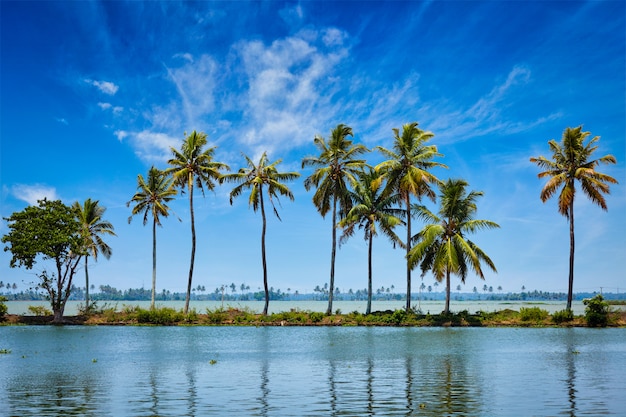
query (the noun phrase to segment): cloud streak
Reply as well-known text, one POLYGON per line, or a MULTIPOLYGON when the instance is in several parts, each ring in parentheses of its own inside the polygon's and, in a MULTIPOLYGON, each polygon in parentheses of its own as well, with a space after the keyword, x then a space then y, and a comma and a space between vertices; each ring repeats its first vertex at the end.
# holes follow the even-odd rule
POLYGON ((103 93, 109 95, 115 95, 117 92, 119 88, 117 85, 111 82, 105 81, 100 81, 96 80, 86 79, 85 81, 86 83, 96 87, 97 88, 103 93))
POLYGON ((36 205, 38 201, 45 198, 49 200, 56 200, 60 198, 57 193, 55 188, 53 187, 42 184, 16 184, 11 187, 11 193, 14 197, 31 205, 36 205))

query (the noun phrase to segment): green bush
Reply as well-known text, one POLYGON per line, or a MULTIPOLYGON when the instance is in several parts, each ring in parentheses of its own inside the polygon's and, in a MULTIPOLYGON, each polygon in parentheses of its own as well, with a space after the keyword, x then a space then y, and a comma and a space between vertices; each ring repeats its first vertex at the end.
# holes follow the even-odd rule
POLYGON ((4 302, 7 301, 7 298, 3 296, 0 296, 0 319, 2 319, 7 312, 8 310, 8 308, 4 302))
POLYGON ((552 321, 557 324, 568 322, 572 321, 574 319, 573 312, 570 310, 565 309, 565 310, 558 311, 552 314, 552 321))
POLYGON ((138 323, 155 324, 163 325, 172 324, 185 320, 185 315, 181 312, 179 312, 172 308, 164 307, 159 307, 161 308, 147 309, 137 308, 136 312, 138 323))
POLYGON ((606 327, 608 323, 609 311, 609 304, 605 301, 602 295, 598 294, 592 298, 583 300, 584 305, 586 305, 585 314, 586 319, 588 326, 595 327, 606 327))
POLYGON ((222 324, 228 317, 228 315, 226 311, 220 308, 213 310, 207 307, 206 311, 207 317, 207 321, 212 324, 222 324))
POLYGON ((35 316, 49 316, 53 314, 50 310, 43 306, 32 306, 32 305, 27 308, 30 313, 35 316))
POLYGON ((548 316, 549 312, 538 307, 528 307, 530 308, 520 307, 520 317, 522 321, 534 321, 539 322, 545 320, 548 316))
POLYGON ((324 318, 324 313, 318 312, 311 312, 309 315, 310 320, 314 323, 316 323, 321 322, 324 318))

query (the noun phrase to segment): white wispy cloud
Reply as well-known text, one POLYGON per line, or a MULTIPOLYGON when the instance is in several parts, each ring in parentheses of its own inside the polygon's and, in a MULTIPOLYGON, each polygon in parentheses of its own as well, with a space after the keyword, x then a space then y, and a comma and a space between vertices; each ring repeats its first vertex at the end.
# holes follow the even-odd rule
POLYGON ((46 198, 49 200, 56 200, 60 198, 57 193, 56 188, 42 184, 16 184, 11 187, 11 194, 18 199, 26 202, 30 205, 36 205, 38 200, 46 198))
POLYGON ((136 155, 142 160, 151 163, 162 163, 168 160, 171 155, 170 147, 178 148, 180 143, 180 137, 174 137, 164 133, 156 133, 146 130, 139 132, 117 132, 118 138, 128 138, 135 150, 136 155))
POLYGON ((289 37, 276 40, 268 45, 258 41, 240 42, 235 48, 243 63, 246 78, 249 88, 244 97, 243 106, 243 113, 249 127, 243 135, 243 142, 257 153, 267 150, 270 154, 275 148, 290 149, 311 141, 314 134, 327 125, 327 120, 335 113, 331 99, 334 86, 332 80, 336 65, 347 56, 348 50, 339 42, 332 42, 332 47, 326 47, 324 39, 329 37, 338 41, 343 37, 331 30, 314 31, 308 30, 289 37))
POLYGON ((101 81, 89 79, 85 79, 84 81, 88 84, 95 86, 97 88, 102 92, 108 95, 115 95, 117 92, 119 88, 117 85, 111 82, 107 81, 101 81))
POLYGON ((107 110, 111 110, 114 114, 119 114, 123 112, 124 108, 120 106, 114 106, 110 103, 102 102, 98 102, 97 104, 103 111, 107 110))
POLYGON ((68 121, 64 118, 55 118, 56 121, 60 123, 65 125, 69 125, 68 121))

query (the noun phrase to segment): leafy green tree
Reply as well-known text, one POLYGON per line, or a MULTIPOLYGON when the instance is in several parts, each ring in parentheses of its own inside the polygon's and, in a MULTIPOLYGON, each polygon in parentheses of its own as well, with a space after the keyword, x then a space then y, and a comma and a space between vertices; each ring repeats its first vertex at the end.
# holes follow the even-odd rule
POLYGON ((400 197, 404 204, 407 232, 405 245, 407 256, 407 264, 406 273, 407 289, 406 312, 411 309, 411 268, 408 261, 408 255, 411 249, 411 238, 412 234, 411 225, 412 214, 411 209, 411 195, 420 199, 425 196, 435 202, 436 195, 431 187, 440 183, 439 179, 428 171, 435 167, 447 167, 443 164, 433 161, 434 158, 444 156, 439 153, 435 145, 426 145, 428 141, 434 137, 433 133, 419 129, 417 121, 412 123, 403 125, 402 132, 394 128, 394 142, 391 150, 381 147, 376 147, 387 159, 376 166, 376 170, 382 172, 387 180, 388 192, 399 193, 400 197))
POLYGON ((302 161, 302 168, 309 167, 317 168, 312 174, 304 180, 304 185, 307 191, 316 186, 316 190, 312 201, 323 218, 332 208, 332 241, 329 296, 328 301, 327 315, 331 315, 334 290, 335 264, 337 240, 336 236, 337 222, 337 217, 342 218, 347 214, 352 207, 352 201, 350 197, 348 185, 355 181, 357 173, 366 165, 366 161, 356 157, 369 151, 366 147, 360 144, 356 145, 347 136, 353 136, 352 128, 343 124, 338 124, 332 131, 328 142, 322 137, 318 135, 314 138, 314 143, 320 152, 319 156, 313 156, 305 157, 302 161))
MULTIPOLYGON (((270 294, 268 287, 265 237, 267 225, 265 210, 264 193, 264 187, 266 187, 268 197, 273 209, 275 215, 281 220, 273 200, 278 200, 279 196, 284 196, 293 201, 294 197, 291 191, 283 182, 286 181, 292 181, 301 175, 296 172, 278 172, 276 167, 282 160, 280 159, 274 162, 268 162, 267 153, 263 153, 259 161, 256 165, 248 156, 244 155, 248 167, 242 168, 236 173, 222 176, 221 181, 239 183, 233 189, 230 194, 230 203, 245 190, 250 190, 249 203, 255 212, 260 208, 262 219, 261 248, 262 257, 263 277, 265 296, 265 303, 263 311, 263 315, 267 314, 268 310, 270 294)), ((233 292, 237 288, 233 282, 232 286, 233 292)))
POLYGON ((167 203, 173 200, 178 192, 173 186, 173 179, 165 175, 164 172, 152 166, 148 172, 147 181, 140 173, 137 178, 137 190, 130 201, 126 203, 128 208, 133 202, 132 213, 128 220, 129 224, 134 216, 143 212, 143 226, 147 224, 149 215, 152 215, 152 282, 151 309, 155 309, 156 287, 156 267, 157 263, 156 226, 162 226, 160 219, 162 217, 168 217, 170 213, 170 209, 167 203))
POLYGON ((600 164, 617 164, 616 158, 612 155, 606 155, 598 159, 591 159, 592 155, 598 148, 596 144, 601 137, 595 136, 585 144, 584 142, 591 132, 582 132, 582 125, 575 128, 566 128, 563 133, 561 143, 553 139, 547 142, 553 154, 551 160, 542 156, 530 158, 531 162, 544 170, 538 174, 539 179, 548 177, 548 181, 543 188, 540 195, 542 202, 546 202, 560 190, 558 197, 558 211, 568 219, 570 235, 569 280, 567 304, 566 309, 571 310, 573 295, 574 267, 575 240, 574 233, 574 203, 576 192, 575 184, 578 181, 583 192, 592 202, 606 211, 607 207, 603 194, 610 194, 609 183, 616 184, 617 180, 610 176, 596 171, 596 167, 600 164))
POLYGON ((54 272, 43 269, 37 275, 40 280, 38 287, 44 289, 48 294, 53 312, 53 322, 59 324, 63 322, 63 315, 66 302, 70 295, 74 275, 82 257, 87 254, 87 250, 82 232, 82 226, 78 219, 76 211, 59 200, 51 201, 44 199, 38 201, 38 205, 26 207, 23 211, 14 213, 6 219, 10 232, 2 237, 2 242, 9 245, 3 249, 12 253, 10 267, 24 267, 30 271, 39 260, 45 261, 50 260, 54 263, 54 272))
POLYGON ((480 278, 484 279, 481 262, 486 263, 495 273, 496 267, 486 253, 473 242, 465 237, 469 234, 484 229, 498 228, 500 226, 492 221, 472 219, 477 210, 476 201, 484 193, 473 191, 466 193, 467 182, 463 180, 454 180, 450 179, 440 186, 440 208, 437 215, 428 210, 425 206, 417 207, 419 217, 428 222, 424 227, 415 237, 416 244, 410 251, 408 260, 411 268, 419 264, 423 276, 430 270, 438 281, 446 280, 446 296, 445 313, 449 313, 450 295, 450 277, 452 273, 458 275, 464 284, 469 268, 473 269, 480 278))
POLYGON ((399 194, 382 194, 383 187, 380 178, 381 174, 370 168, 369 170, 358 173, 357 180, 353 185, 354 192, 349 192, 353 202, 353 206, 344 218, 340 220, 338 225, 343 228, 343 234, 340 239, 340 245, 354 234, 355 228, 364 229, 364 239, 368 242, 368 298, 366 310, 366 314, 371 314, 372 292, 372 265, 373 237, 378 234, 378 229, 395 244, 401 244, 401 241, 393 229, 403 221, 396 216, 401 215, 400 210, 394 208, 398 201, 399 194))
POLYGON ((209 190, 214 190, 215 183, 222 175, 221 171, 230 169, 227 164, 214 161, 214 154, 216 147, 203 148, 207 145, 207 135, 202 132, 194 131, 185 138, 180 150, 171 147, 173 158, 167 161, 170 166, 165 172, 172 175, 176 186, 189 193, 192 245, 186 298, 184 310, 184 314, 188 314, 191 293, 196 245, 195 222, 194 217, 193 194, 194 188, 199 188, 204 196, 204 186, 209 190))
POLYGON ((100 252, 106 259, 109 259, 112 253, 111 247, 102 239, 102 235, 116 236, 113 225, 109 221, 103 220, 103 218, 106 208, 99 205, 99 201, 88 198, 82 205, 78 202, 75 202, 72 207, 76 211, 79 221, 82 226, 82 233, 85 239, 86 253, 84 258, 85 278, 86 285, 85 288, 85 311, 89 313, 89 287, 90 289, 88 270, 88 259, 91 255, 96 262, 100 252))

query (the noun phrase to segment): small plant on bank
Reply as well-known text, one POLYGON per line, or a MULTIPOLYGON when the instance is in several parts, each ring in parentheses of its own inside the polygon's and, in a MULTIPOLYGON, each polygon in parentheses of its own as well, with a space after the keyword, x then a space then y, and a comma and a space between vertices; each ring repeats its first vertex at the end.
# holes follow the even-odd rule
POLYGON ((2 320, 7 312, 8 310, 8 308, 4 302, 7 301, 7 298, 3 296, 0 296, 0 320, 2 320))
POLYGON ((565 310, 558 311, 552 314, 552 320, 555 324, 559 324, 573 321, 574 317, 573 313, 571 310, 563 309, 565 310))
POLYGON ((609 305, 604 299, 602 295, 598 294, 590 299, 583 300, 584 305, 586 305, 585 313, 585 317, 587 321, 588 326, 593 327, 606 327, 608 323, 609 311, 609 305))
POLYGON ((521 320, 526 322, 529 321, 540 322, 546 319, 549 314, 547 310, 541 309, 538 307, 528 307, 530 308, 520 307, 520 316, 521 320))
POLYGON ((41 317, 42 316, 48 316, 52 315, 52 311, 43 306, 34 306, 30 305, 32 306, 28 306, 28 310, 32 315, 41 317))

